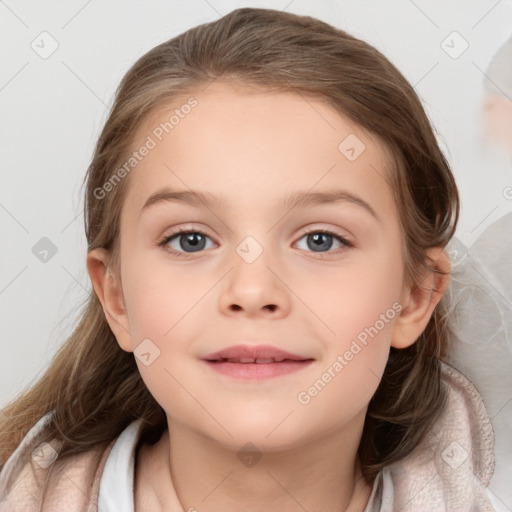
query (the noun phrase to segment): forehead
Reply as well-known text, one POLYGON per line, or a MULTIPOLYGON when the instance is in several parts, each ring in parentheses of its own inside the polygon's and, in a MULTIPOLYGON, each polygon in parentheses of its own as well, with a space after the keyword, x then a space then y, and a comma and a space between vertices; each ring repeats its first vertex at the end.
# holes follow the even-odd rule
POLYGON ((369 201, 390 202, 391 194, 388 183, 389 151, 379 139, 320 100, 293 92, 270 92, 266 90, 242 87, 231 83, 215 81, 205 89, 185 94, 151 113, 139 128, 133 146, 134 151, 151 141, 152 148, 138 163, 130 175, 130 184, 123 208, 140 211, 149 195, 163 186, 206 191, 224 197, 230 197, 242 207, 242 200, 273 201, 272 192, 276 191, 276 199, 282 200, 282 193, 302 189, 319 189, 347 187, 360 194, 365 188, 369 201))

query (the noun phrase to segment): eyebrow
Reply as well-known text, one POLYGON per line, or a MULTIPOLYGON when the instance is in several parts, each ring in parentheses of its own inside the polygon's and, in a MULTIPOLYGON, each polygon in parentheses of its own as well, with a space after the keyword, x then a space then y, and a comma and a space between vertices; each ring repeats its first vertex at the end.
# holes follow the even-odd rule
MULTIPOLYGON (((379 222, 381 221, 374 209, 364 200, 360 197, 350 192, 343 190, 336 190, 317 192, 308 192, 307 190, 294 192, 285 198, 282 204, 287 209, 297 208, 342 202, 349 202, 357 205, 363 208, 379 222)), ((223 195, 217 196, 208 192, 204 192, 191 190, 175 190, 165 187, 157 191, 149 196, 141 210, 140 215, 153 205, 164 202, 183 202, 195 206, 199 206, 203 205, 212 210, 221 208, 228 204, 228 199, 223 195)))

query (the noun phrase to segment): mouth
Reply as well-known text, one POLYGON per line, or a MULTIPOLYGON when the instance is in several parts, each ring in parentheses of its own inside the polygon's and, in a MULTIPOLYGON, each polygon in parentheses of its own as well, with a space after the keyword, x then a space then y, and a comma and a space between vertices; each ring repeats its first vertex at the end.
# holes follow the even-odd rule
POLYGON ((295 354, 290 353, 269 345, 259 345, 255 346, 247 345, 237 345, 206 356, 202 359, 210 368, 219 373, 232 377, 240 379, 263 379, 281 376, 289 374, 304 368, 313 362, 313 358, 305 357, 295 354))
POLYGON ((207 361, 215 363, 224 362, 235 363, 248 364, 253 363, 260 364, 264 364, 279 363, 283 361, 297 361, 292 359, 280 358, 222 358, 220 359, 207 359, 207 361))

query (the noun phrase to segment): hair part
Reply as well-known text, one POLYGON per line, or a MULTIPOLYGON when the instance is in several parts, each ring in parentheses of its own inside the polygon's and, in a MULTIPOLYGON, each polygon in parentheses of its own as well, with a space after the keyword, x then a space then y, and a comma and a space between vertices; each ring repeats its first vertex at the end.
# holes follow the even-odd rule
MULTIPOLYGON (((101 200, 93 193, 111 178, 130 152, 139 128, 152 112, 219 78, 266 91, 293 92, 323 101, 383 142, 390 155, 389 175, 404 235, 403 251, 406 280, 419 284, 425 271, 439 272, 426 257, 427 249, 446 246, 455 231, 459 213, 459 199, 455 181, 418 96, 402 74, 373 46, 317 19, 269 9, 240 8, 216 21, 199 25, 151 49, 130 68, 117 88, 114 103, 98 140, 84 182, 86 189, 84 216, 88 249, 104 248, 111 257, 109 264, 114 272, 120 272, 120 216, 130 178, 123 179, 101 200)), ((108 324, 99 300, 92 289, 77 326, 37 383, 3 409, 4 416, 0 416, 0 469, 31 427, 47 412, 55 410, 43 440, 61 439, 58 461, 116 438, 130 422, 141 417, 145 423, 140 442, 156 442, 167 426, 165 413, 144 384, 132 354, 121 350, 108 324)), ((422 335, 408 349, 392 349, 380 384, 369 404, 358 453, 364 476, 370 484, 383 467, 406 456, 414 449, 444 408, 445 392, 440 379, 440 361, 445 355, 447 341, 441 300, 422 335)))

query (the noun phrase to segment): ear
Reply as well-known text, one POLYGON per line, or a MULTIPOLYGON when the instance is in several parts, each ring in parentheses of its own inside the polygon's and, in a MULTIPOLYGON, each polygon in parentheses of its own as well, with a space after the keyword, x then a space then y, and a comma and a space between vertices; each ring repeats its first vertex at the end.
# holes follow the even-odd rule
POLYGON ((448 286, 450 278, 449 274, 451 267, 449 256, 441 247, 430 249, 427 253, 431 260, 432 266, 445 274, 441 274, 431 271, 426 271, 420 285, 414 284, 404 290, 401 303, 402 309, 398 318, 395 323, 392 335, 391 346, 399 349, 408 347, 416 341, 425 329, 432 315, 435 308, 444 294, 448 286))
POLYGON ((98 298, 102 305, 106 319, 120 346, 124 350, 128 352, 133 351, 129 322, 125 307, 124 298, 122 293, 121 282, 119 274, 108 267, 110 255, 105 249, 99 248, 88 251, 87 260, 87 269, 94 289, 98 298))

